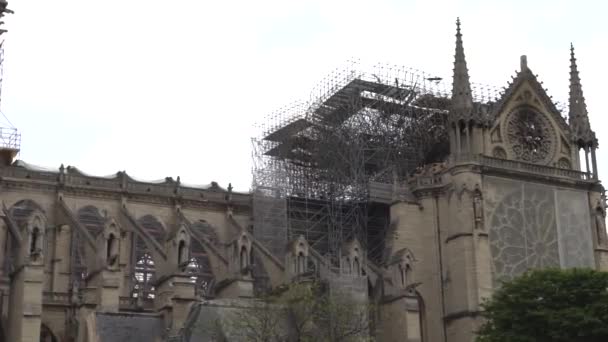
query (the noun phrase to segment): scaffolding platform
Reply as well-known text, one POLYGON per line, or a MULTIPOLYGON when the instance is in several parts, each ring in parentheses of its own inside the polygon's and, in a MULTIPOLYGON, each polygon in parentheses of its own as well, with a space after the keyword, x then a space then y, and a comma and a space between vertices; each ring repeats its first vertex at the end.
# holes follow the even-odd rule
MULTIPOLYGON (((377 65, 369 69, 361 68, 358 63, 350 63, 345 68, 334 71, 314 88, 309 101, 296 103, 274 113, 260 125, 261 135, 253 139, 253 177, 254 189, 280 189, 277 196, 285 201, 285 207, 270 205, 267 198, 254 195, 254 210, 256 217, 270 217, 285 209, 285 226, 256 218, 253 230, 276 234, 282 229, 287 232, 278 239, 263 238, 270 244, 284 244, 283 239, 289 241, 302 234, 317 252, 326 256, 335 266, 343 243, 356 238, 366 250, 368 258, 380 264, 386 256, 385 245, 389 222, 389 206, 403 190, 396 183, 404 180, 422 165, 444 161, 449 152, 447 132, 447 110, 451 102, 449 87, 438 78, 417 70, 396 66, 377 65)), ((486 106, 499 96, 498 91, 489 87, 473 85, 473 94, 476 106, 486 106)))

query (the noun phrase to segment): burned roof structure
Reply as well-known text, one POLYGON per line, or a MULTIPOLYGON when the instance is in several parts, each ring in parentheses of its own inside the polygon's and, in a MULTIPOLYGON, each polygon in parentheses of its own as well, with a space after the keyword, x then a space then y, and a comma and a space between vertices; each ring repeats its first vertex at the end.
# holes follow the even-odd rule
MULTIPOLYGON (((402 67, 378 65, 367 69, 352 61, 344 70, 335 71, 313 90, 311 100, 279 111, 268 118, 261 126, 262 135, 253 139, 254 151, 254 233, 272 249, 302 234, 317 251, 335 260, 342 242, 355 238, 366 243, 367 257, 382 262, 383 241, 388 229, 388 204, 394 200, 394 179, 405 179, 425 165, 444 162, 449 153, 449 141, 447 132, 448 112, 452 100, 442 80, 419 71, 402 67)), ((488 115, 490 106, 497 97, 497 90, 476 86, 474 110, 484 116, 488 115)))

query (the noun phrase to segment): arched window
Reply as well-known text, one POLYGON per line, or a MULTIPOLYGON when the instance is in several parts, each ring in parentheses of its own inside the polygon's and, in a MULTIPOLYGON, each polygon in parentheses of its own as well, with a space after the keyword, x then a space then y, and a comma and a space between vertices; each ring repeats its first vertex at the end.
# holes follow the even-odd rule
POLYGON ((213 245, 219 245, 219 239, 215 230, 210 224, 203 220, 200 220, 192 224, 192 230, 195 235, 203 237, 209 241, 213 245))
POLYGON ((116 239, 114 235, 115 234, 109 234, 107 241, 106 252, 106 259, 107 265, 112 266, 115 264, 117 257, 117 250, 116 252, 117 243, 116 239))
POLYGON ((40 230, 38 227, 34 227, 31 233, 30 244, 30 255, 34 256, 38 254, 39 254, 38 246, 39 242, 38 240, 40 237, 40 230))
POLYGON ((404 286, 405 286, 405 271, 402 265, 400 263, 399 268, 399 272, 401 281, 401 285, 404 286))
MULTIPOLYGON (((38 261, 42 258, 44 234, 45 234, 44 211, 36 202, 27 199, 16 202, 9 210, 9 214, 19 228, 27 231, 23 246, 32 261, 38 261)), ((16 243, 11 245, 11 249, 6 257, 10 268, 18 254, 18 246, 16 243)))
POLYGON ((204 296, 208 296, 212 295, 211 290, 214 278, 209 258, 202 244, 196 239, 191 239, 191 257, 187 267, 187 271, 191 278, 196 284, 196 288, 197 294, 204 296))
POLYGON ((146 215, 137 220, 137 221, 146 232, 160 244, 164 242, 166 236, 166 232, 164 227, 162 223, 155 217, 151 215, 146 215))
POLYGON ((35 211, 44 212, 40 206, 35 202, 31 200, 21 200, 16 203, 11 207, 10 212, 11 217, 14 219, 16 224, 20 227, 26 227, 28 220, 35 211))
MULTIPOLYGON (((151 285, 155 277, 155 267, 154 262, 150 253, 150 248, 142 237, 137 234, 133 234, 132 256, 131 260, 133 269, 133 296, 136 297, 141 293, 144 298, 154 298, 155 287, 151 285)), ((137 220, 138 224, 154 239, 160 244, 164 241, 166 235, 164 227, 160 221, 151 215, 145 215, 137 220)))
POLYGON ((177 259, 178 266, 180 266, 187 260, 187 256, 186 243, 184 240, 180 240, 178 246, 178 261, 177 259))
POLYGON ((88 205, 78 210, 77 215, 78 220, 81 225, 94 237, 96 237, 103 231, 106 220, 101 214, 98 208, 94 206, 88 205))
POLYGON ((155 289, 152 284, 155 271, 155 265, 152 257, 148 253, 144 253, 136 262, 134 272, 134 285, 132 297, 137 297, 141 294, 145 298, 154 298, 154 293, 155 289))
POLYGON ((245 246, 243 246, 242 248, 241 246, 240 257, 240 266, 241 270, 244 270, 248 265, 248 255, 247 250, 245 246))

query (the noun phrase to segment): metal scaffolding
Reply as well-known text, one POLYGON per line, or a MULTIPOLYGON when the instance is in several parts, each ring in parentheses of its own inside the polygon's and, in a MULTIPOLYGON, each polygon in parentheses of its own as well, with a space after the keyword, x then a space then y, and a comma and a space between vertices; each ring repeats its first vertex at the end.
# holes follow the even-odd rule
MULTIPOLYGON (((388 200, 384 202, 370 196, 370 182, 391 184, 396 180, 403 180, 418 167, 425 164, 444 161, 449 151, 446 126, 450 97, 445 83, 440 79, 416 70, 395 66, 377 65, 366 71, 356 62, 350 62, 345 68, 334 71, 314 88, 309 101, 293 104, 272 114, 260 125, 261 135, 253 139, 254 234, 264 239, 272 250, 280 249, 287 242, 302 234, 316 250, 327 257, 333 265, 338 265, 340 249, 345 241, 357 238, 367 251, 367 257, 377 262, 382 262, 382 251, 388 224, 388 200), (257 217, 272 217, 287 220, 282 228, 279 219, 271 220, 272 224, 257 217), (281 228, 286 231, 285 235, 277 234, 281 228)), ((479 103, 494 101, 499 93, 496 89, 474 85, 473 90, 479 103)))

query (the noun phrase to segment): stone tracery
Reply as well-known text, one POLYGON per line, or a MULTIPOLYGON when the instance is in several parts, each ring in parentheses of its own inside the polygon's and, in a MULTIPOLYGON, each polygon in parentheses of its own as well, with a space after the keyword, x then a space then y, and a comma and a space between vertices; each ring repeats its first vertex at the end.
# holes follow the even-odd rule
POLYGON ((547 188, 529 183, 510 184, 499 181, 491 181, 493 187, 500 197, 494 202, 487 201, 489 220, 490 245, 496 279, 509 279, 531 268, 562 267, 592 267, 591 243, 589 212, 584 205, 584 193, 573 191, 547 188))
POLYGON ((525 107, 514 110, 507 118, 506 135, 513 154, 519 159, 528 162, 536 163, 547 162, 554 153, 555 137, 555 133, 553 127, 546 117, 529 108, 525 107))

